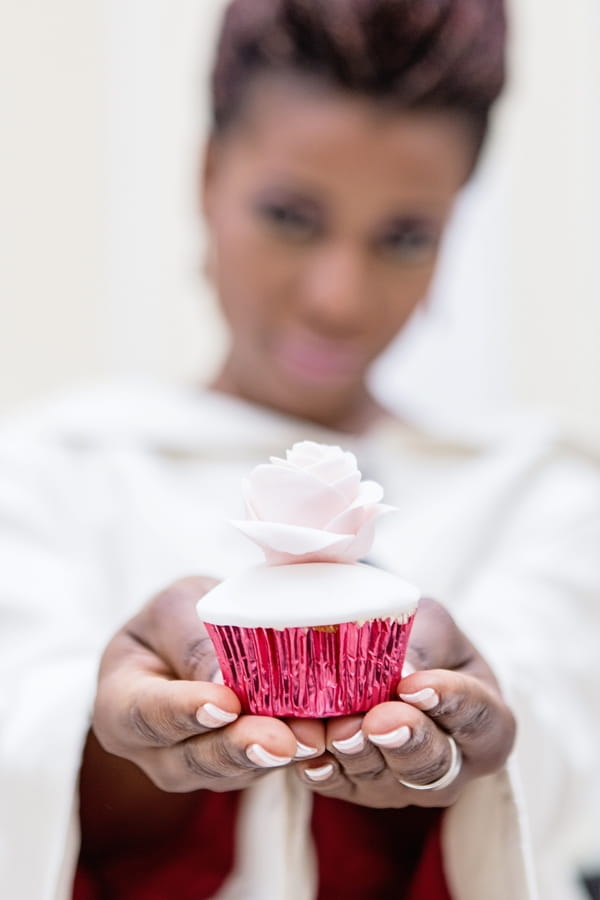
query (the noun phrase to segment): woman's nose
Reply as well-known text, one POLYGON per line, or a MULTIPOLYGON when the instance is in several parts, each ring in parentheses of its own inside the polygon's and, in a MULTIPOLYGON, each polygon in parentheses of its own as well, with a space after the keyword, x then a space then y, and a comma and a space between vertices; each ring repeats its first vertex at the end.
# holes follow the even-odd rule
POLYGON ((334 330, 348 333, 360 330, 367 314, 371 298, 369 264, 365 251, 354 245, 331 244, 314 251, 313 257, 307 263, 302 285, 302 308, 312 324, 326 330, 334 330))

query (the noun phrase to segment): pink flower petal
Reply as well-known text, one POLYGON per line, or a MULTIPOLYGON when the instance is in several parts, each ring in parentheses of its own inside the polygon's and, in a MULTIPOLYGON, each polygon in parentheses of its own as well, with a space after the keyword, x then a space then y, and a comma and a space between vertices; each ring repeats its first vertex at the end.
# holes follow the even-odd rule
POLYGON ((347 536, 345 540, 329 547, 301 555, 295 555, 263 547, 268 565, 281 565, 293 563, 323 562, 352 563, 361 559, 365 559, 370 551, 374 537, 374 518, 365 523, 356 536, 347 536))
POLYGON ((332 486, 323 483, 313 476, 303 470, 270 465, 261 465, 254 469, 249 480, 250 488, 248 494, 249 502, 258 519, 321 529, 348 506, 347 501, 342 493, 332 486))
POLYGON ((243 479, 241 484, 243 498, 245 503, 246 509, 251 520, 257 520, 258 518, 252 502, 251 493, 251 486, 248 479, 243 479))
POLYGON ((239 530, 264 549, 295 555, 331 550, 336 547, 345 548, 355 539, 354 535, 342 535, 316 529, 282 524, 278 522, 250 521, 234 521, 233 523, 239 530))
POLYGON ((337 563, 351 562, 355 561, 352 555, 348 556, 347 552, 341 547, 308 553, 300 556, 288 554, 266 549, 264 551, 267 564, 275 566, 280 565, 312 563, 326 562, 337 563))
POLYGON ((333 486, 344 495, 348 504, 352 504, 357 497, 358 496, 361 476, 360 472, 357 469, 357 471, 348 475, 343 478, 336 481, 333 486))
POLYGON ((312 463, 307 469, 321 480, 329 484, 335 483, 344 478, 357 474, 360 482, 360 474, 357 468, 357 459, 352 453, 344 452, 329 457, 325 457, 312 463))
MULTIPOLYGON (((365 507, 352 507, 342 513, 327 525, 327 530, 337 533, 352 534, 358 536, 364 526, 368 523, 374 521, 382 515, 387 513, 396 511, 395 507, 390 506, 383 504, 375 504, 365 507)), ((364 552, 369 552, 370 548, 364 552)))
POLYGON ((366 506, 372 504, 378 504, 381 500, 383 496, 383 488, 377 482, 371 481, 363 481, 360 485, 358 493, 352 505, 353 507, 366 506))
POLYGON ((271 464, 279 466, 288 467, 289 465, 288 460, 280 458, 272 455, 269 459, 271 464))
POLYGON ((326 525, 326 530, 340 534, 351 534, 356 535, 368 516, 366 515, 364 507, 350 507, 345 510, 326 525))
POLYGON ((354 562, 360 559, 364 559, 370 551, 374 540, 375 532, 375 516, 370 520, 365 522, 345 551, 345 558, 339 561, 346 562, 354 562))
POLYGON ((291 449, 286 452, 286 458, 288 462, 296 466, 302 467, 306 467, 328 455, 334 450, 337 455, 343 452, 340 447, 334 447, 330 445, 324 445, 310 441, 296 442, 291 449))

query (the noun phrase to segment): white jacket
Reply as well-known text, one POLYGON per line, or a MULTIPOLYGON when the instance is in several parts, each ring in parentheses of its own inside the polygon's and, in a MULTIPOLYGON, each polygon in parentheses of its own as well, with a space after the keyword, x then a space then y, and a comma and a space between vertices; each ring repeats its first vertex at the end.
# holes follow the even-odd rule
MULTIPOLYGON (((139 383, 87 391, 5 424, 0 431, 0 879, 3 895, 14 900, 68 900, 78 847, 76 782, 93 699, 99 655, 116 628, 160 588, 189 573, 225 577, 259 560, 260 552, 227 523, 242 513, 240 481, 251 467, 305 438, 341 444, 356 451, 364 474, 381 482, 399 512, 383 521, 372 554, 383 567, 399 572, 445 604, 493 666, 519 719, 518 747, 507 771, 471 783, 444 819, 443 843, 446 872, 454 900, 574 900, 579 897, 567 867, 591 826, 588 813, 599 807, 600 655, 600 466, 593 456, 564 445, 546 428, 521 426, 502 436, 439 436, 390 422, 360 440, 336 434, 213 393, 139 383)), ((314 871, 308 829, 302 827, 310 813, 310 795, 282 772, 273 772, 247 793, 240 819, 236 868, 220 896, 259 900, 308 900, 313 895, 314 871)))

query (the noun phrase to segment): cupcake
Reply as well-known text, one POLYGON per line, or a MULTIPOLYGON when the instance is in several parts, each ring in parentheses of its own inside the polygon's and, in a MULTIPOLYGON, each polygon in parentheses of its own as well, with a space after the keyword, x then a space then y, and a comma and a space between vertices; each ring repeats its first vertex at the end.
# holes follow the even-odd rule
POLYGON ((419 595, 417 588, 391 574, 361 562, 372 548, 375 519, 392 508, 380 503, 384 492, 376 482, 362 481, 355 456, 337 447, 302 441, 287 452, 286 459, 272 458, 271 463, 257 466, 242 485, 249 519, 232 523, 263 549, 267 562, 225 580, 200 600, 197 609, 214 645, 224 681, 238 696, 245 712, 261 715, 320 718, 363 712, 393 697, 399 679, 419 595))

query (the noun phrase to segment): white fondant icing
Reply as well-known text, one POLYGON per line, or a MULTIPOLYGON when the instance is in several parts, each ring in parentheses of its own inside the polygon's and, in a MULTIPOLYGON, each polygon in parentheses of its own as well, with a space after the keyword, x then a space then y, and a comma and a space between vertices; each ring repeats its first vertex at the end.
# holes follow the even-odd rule
POLYGON ((217 625, 236 625, 242 627, 268 627, 278 629, 289 627, 308 627, 340 624, 344 622, 361 622, 379 618, 403 618, 415 612, 420 594, 416 587, 389 573, 365 564, 305 563, 277 566, 257 566, 231 577, 206 594, 197 604, 198 615, 203 621, 217 625))

